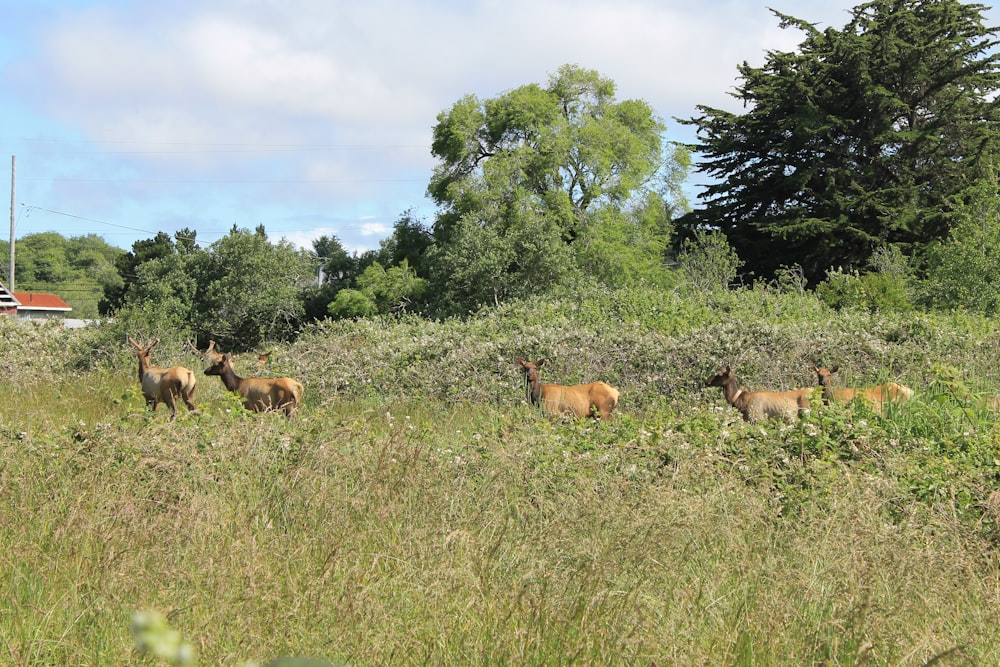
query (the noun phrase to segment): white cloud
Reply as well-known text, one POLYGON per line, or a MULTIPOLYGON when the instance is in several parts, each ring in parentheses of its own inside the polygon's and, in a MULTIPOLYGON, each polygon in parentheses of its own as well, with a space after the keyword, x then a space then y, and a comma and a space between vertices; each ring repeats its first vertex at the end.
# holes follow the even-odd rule
MULTIPOLYGON (((0 116, 23 137, 55 140, 43 153, 32 140, 13 147, 24 156, 26 184, 19 189, 27 202, 120 223, 144 206, 165 211, 197 228, 204 221, 248 220, 307 245, 323 224, 298 225, 294 220, 358 219, 357 212, 376 212, 376 220, 393 220, 406 209, 433 210, 423 195, 434 164, 428 148, 436 115, 468 93, 487 98, 527 83, 544 83, 561 65, 571 63, 595 70, 617 82, 619 98, 643 98, 667 121, 669 133, 689 132, 671 119, 695 115, 697 103, 738 109, 731 96, 740 62, 762 63, 766 49, 793 50, 804 36, 796 30, 781 30, 767 6, 825 25, 843 26, 854 0, 789 0, 782 2, 735 0, 476 0, 333 2, 326 0, 152 0, 138 4, 116 0, 83 0, 53 11, 20 12, 13 18, 36 17, 33 24, 8 23, 0 29, 10 41, 0 92, 12 110, 0 116), (35 127, 26 127, 23 118, 36 118, 35 127), (58 178, 69 179, 63 188, 53 186, 58 178)), ((349 226, 336 234, 347 245, 373 243, 392 228, 383 222, 349 226)))

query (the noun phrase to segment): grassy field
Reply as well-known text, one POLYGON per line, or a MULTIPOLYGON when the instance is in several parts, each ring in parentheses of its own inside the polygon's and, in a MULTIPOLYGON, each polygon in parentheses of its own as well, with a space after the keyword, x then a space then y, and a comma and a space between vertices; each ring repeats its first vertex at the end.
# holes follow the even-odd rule
POLYGON ((197 414, 182 410, 176 422, 145 410, 128 345, 114 333, 0 324, 0 665, 157 665, 135 651, 128 620, 135 610, 160 610, 197 650, 200 664, 237 665, 288 655, 317 656, 353 664, 1000 665, 995 623, 1000 595, 998 514, 990 495, 1000 487, 1000 430, 979 399, 997 392, 997 323, 967 316, 881 315, 830 312, 810 297, 751 290, 737 295, 683 296, 635 291, 517 304, 465 322, 394 321, 323 323, 275 352, 262 370, 252 354, 236 356, 238 373, 297 376, 307 388, 299 418, 248 414, 180 341, 163 341, 153 363, 187 365, 198 373, 197 414), (917 397, 879 417, 860 406, 821 406, 797 423, 746 424, 703 379, 728 363, 749 388, 787 388, 814 383, 813 363, 840 366, 848 384, 892 379, 917 388, 917 397), (514 357, 549 358, 541 380, 568 384, 602 378, 622 390, 619 418, 609 423, 551 421, 527 405, 514 357))

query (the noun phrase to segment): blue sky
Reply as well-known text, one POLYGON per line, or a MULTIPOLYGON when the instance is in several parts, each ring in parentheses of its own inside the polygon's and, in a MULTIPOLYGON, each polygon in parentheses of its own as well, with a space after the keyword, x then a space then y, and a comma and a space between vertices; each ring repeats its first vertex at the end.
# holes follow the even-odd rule
POLYGON ((618 99, 645 99, 667 123, 667 138, 690 140, 689 130, 672 119, 694 115, 696 103, 738 109, 730 96, 739 62, 762 63, 766 49, 793 49, 803 38, 796 30, 781 30, 767 6, 823 26, 843 27, 855 2, 824 0, 478 0, 425 2, 320 0, 143 0, 0 0, 0 190, 9 202, 11 156, 16 156, 16 237, 52 230, 69 237, 93 233, 126 250, 134 241, 186 227, 197 230, 199 243, 212 243, 234 226, 253 229, 262 223, 274 241, 283 238, 307 249, 321 235, 336 235, 350 251, 377 247, 405 210, 430 223, 435 209, 424 193, 434 164, 429 145, 436 116, 467 93, 488 98, 529 82, 543 83, 564 63, 594 69, 618 83, 618 99))

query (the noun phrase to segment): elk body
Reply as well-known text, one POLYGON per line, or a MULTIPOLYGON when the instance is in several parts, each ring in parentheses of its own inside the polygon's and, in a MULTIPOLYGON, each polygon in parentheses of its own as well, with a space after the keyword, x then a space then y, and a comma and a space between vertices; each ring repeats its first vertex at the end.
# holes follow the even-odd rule
POLYGON ((739 385, 729 365, 723 370, 719 371, 705 380, 705 386, 716 386, 721 387, 726 400, 730 405, 740 411, 744 419, 749 422, 774 418, 792 420, 801 416, 809 410, 813 388, 809 388, 779 392, 762 390, 754 391, 747 391, 739 385))
POLYGON ((141 389, 147 405, 155 412, 160 402, 165 403, 171 410, 170 421, 175 420, 177 413, 176 402, 179 397, 191 411, 195 410, 193 395, 196 384, 196 377, 192 371, 182 366, 167 368, 150 366, 150 353, 159 342, 158 337, 144 347, 129 336, 128 340, 138 358, 139 368, 138 375, 141 389))
POLYGON ((860 399, 866 402, 876 414, 883 414, 885 404, 902 402, 912 397, 915 392, 910 388, 894 382, 887 382, 879 385, 862 388, 836 388, 831 386, 832 375, 839 371, 839 366, 835 366, 829 369, 813 365, 813 369, 817 374, 818 383, 823 389, 823 397, 825 402, 849 402, 856 399, 860 399))
POLYGON ((597 382, 579 385, 567 386, 540 383, 538 369, 544 364, 545 358, 532 363, 519 358, 517 362, 525 374, 528 399, 532 405, 541 405, 544 412, 553 415, 572 413, 576 418, 592 417, 607 420, 612 417, 612 413, 618 403, 619 391, 613 387, 603 382, 597 382))
POLYGON ((237 392, 243 400, 244 407, 248 410, 258 412, 273 410, 282 410, 288 418, 292 417, 300 404, 304 391, 303 385, 296 380, 288 377, 277 378, 241 377, 236 374, 232 366, 230 353, 221 354, 211 353, 215 356, 209 356, 212 365, 204 371, 205 375, 218 375, 228 391, 237 392))

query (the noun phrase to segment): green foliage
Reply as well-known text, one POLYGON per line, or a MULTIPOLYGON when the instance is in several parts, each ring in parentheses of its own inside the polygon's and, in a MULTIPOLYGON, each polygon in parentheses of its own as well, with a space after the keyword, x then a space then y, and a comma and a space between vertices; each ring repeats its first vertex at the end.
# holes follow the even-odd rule
POLYGON ((728 289, 735 279, 743 262, 729 243, 724 234, 717 232, 707 232, 703 230, 695 230, 692 236, 683 240, 677 259, 678 268, 688 283, 697 289, 705 291, 728 289))
POLYGON ((952 229, 947 240, 929 247, 926 252, 928 269, 925 282, 921 284, 923 302, 932 307, 946 309, 960 307, 992 315, 1000 313, 1000 203, 998 199, 995 179, 982 179, 959 198, 956 216, 957 222, 952 229))
POLYGON ((373 316, 379 312, 377 305, 372 297, 359 290, 348 288, 337 291, 335 299, 329 305, 328 310, 330 315, 337 318, 353 318, 373 316))
POLYGON ((377 261, 387 267, 401 266, 406 261, 418 277, 427 277, 427 269, 422 265, 428 249, 433 244, 433 236, 431 230, 415 217, 412 211, 405 211, 394 224, 392 234, 381 241, 377 256, 377 261))
POLYGON ((827 305, 838 310, 853 307, 863 308, 871 311, 904 312, 913 310, 911 291, 912 280, 906 260, 897 248, 883 247, 875 252, 870 260, 870 272, 862 274, 855 272, 846 272, 841 269, 828 271, 826 280, 816 286, 816 294, 827 305))
MULTIPOLYGON (((92 319, 99 317, 98 304, 104 289, 113 289, 122 282, 115 268, 115 264, 122 251, 109 245, 94 234, 65 238, 54 231, 27 235, 15 243, 15 291, 21 291, 54 293, 67 302, 73 310, 70 316, 74 318, 92 319)), ((0 253, 3 257, 2 272, 6 276, 9 243, 0 241, 0 253)))
POLYGON ((663 125, 646 103, 638 100, 616 101, 614 83, 594 71, 566 65, 550 78, 547 88, 532 83, 483 102, 469 95, 438 116, 431 153, 440 160, 427 190, 442 209, 434 225, 434 247, 427 253, 426 267, 438 312, 452 315, 526 295, 544 293, 557 284, 573 284, 581 274, 618 285, 631 280, 659 281, 663 250, 671 232, 668 215, 674 208, 668 199, 678 194, 688 154, 682 150, 663 151, 663 125), (572 254, 558 246, 574 246, 572 254))
POLYGON ((165 234, 134 244, 133 251, 121 257, 119 269, 127 271, 126 292, 120 295, 107 293, 106 308, 118 303, 111 327, 119 339, 142 332, 168 339, 215 340, 223 350, 244 350, 258 347, 267 341, 292 339, 297 332, 305 315, 304 301, 312 295, 307 289, 312 282, 314 265, 309 257, 286 242, 275 244, 269 242, 262 226, 253 232, 236 229, 204 250, 194 245, 194 231, 184 230, 183 239, 176 244, 165 234))
POLYGON ((195 320, 199 338, 215 340, 223 350, 245 350, 261 346, 267 341, 291 339, 300 326, 303 314, 302 288, 312 280, 312 270, 305 256, 287 242, 271 244, 260 228, 255 233, 234 229, 231 233, 212 244, 208 251, 191 256, 190 269, 198 285, 198 298, 194 304, 195 320))
POLYGON ((375 263, 369 266, 357 279, 357 288, 374 302, 380 313, 405 313, 412 304, 422 298, 427 288, 427 280, 418 277, 404 257, 400 265, 393 266, 386 270, 381 264, 375 263))
POLYGON ((890 274, 875 273, 857 274, 837 270, 828 272, 827 279, 816 287, 817 296, 829 306, 838 310, 853 307, 863 308, 872 311, 907 311, 913 309, 908 297, 906 283, 897 277, 890 274))
POLYGON ((700 105, 700 115, 686 122, 697 127, 701 143, 692 147, 706 157, 698 168, 717 180, 706 188, 705 205, 680 221, 688 229, 718 228, 725 232, 753 273, 769 277, 782 265, 801 264, 809 281, 818 282, 832 266, 862 270, 874 249, 887 244, 901 247, 908 255, 917 255, 924 246, 944 238, 955 222, 950 201, 983 172, 982 157, 992 157, 998 119, 993 99, 1000 83, 993 30, 983 24, 983 5, 946 1, 877 0, 856 6, 845 28, 821 30, 809 22, 776 12, 782 28, 797 28, 806 36, 795 52, 769 51, 764 66, 739 65, 741 83, 735 95, 750 110, 742 115, 700 105))
POLYGON ((526 211, 515 216, 499 217, 485 222, 469 214, 451 227, 449 243, 435 245, 428 253, 427 263, 430 267, 430 292, 434 294, 431 310, 448 315, 459 314, 533 294, 543 294, 563 283, 571 282, 574 272, 571 249, 562 240, 560 230, 548 219, 526 211))
POLYGON ((601 209, 582 228, 578 241, 574 246, 577 263, 588 278, 613 288, 642 284, 666 284, 673 277, 663 264, 671 229, 663 217, 664 203, 658 196, 651 196, 644 206, 637 210, 626 212, 610 209, 601 209))
POLYGON ((170 627, 165 618, 161 613, 154 611, 139 611, 132 614, 131 626, 137 650, 143 653, 147 653, 172 665, 186 666, 195 664, 197 660, 194 647, 190 642, 184 641, 178 631, 170 627))
POLYGON ((322 263, 322 268, 324 275, 324 282, 330 284, 335 291, 350 286, 358 273, 358 257, 349 255, 337 237, 324 235, 313 241, 312 245, 315 253, 322 263))
MULTIPOLYGON (((104 297, 100 305, 102 315, 108 315, 125 305, 128 294, 138 280, 138 267, 147 262, 167 257, 178 251, 170 236, 163 232, 159 232, 153 239, 147 239, 136 241, 133 245, 131 252, 121 254, 116 258, 115 266, 121 279, 120 283, 107 286, 104 291, 104 297)), ((194 238, 192 232, 190 244, 193 245, 194 238)))

